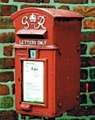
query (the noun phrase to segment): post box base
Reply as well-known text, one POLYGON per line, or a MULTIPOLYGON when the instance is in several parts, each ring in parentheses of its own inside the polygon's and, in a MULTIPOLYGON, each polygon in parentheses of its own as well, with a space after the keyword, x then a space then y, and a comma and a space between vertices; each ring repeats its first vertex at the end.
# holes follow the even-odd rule
MULTIPOLYGON (((29 111, 28 112, 24 110, 19 110, 21 111, 17 110, 15 111, 19 114, 31 116, 35 116, 47 118, 50 119, 48 118, 53 118, 58 117, 63 115, 66 111, 62 111, 58 113, 54 113, 42 112, 37 112, 33 113, 29 111)), ((45 120, 46 120, 46 119, 45 118, 45 120)))

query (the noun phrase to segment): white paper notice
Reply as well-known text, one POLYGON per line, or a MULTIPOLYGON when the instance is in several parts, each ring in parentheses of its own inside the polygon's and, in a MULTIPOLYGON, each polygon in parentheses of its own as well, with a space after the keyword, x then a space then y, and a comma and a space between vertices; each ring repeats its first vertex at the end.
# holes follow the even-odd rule
POLYGON ((43 89, 44 85, 44 63, 40 61, 41 62, 35 61, 24 61, 23 64, 23 100, 27 102, 42 103, 44 103, 44 87, 43 89))

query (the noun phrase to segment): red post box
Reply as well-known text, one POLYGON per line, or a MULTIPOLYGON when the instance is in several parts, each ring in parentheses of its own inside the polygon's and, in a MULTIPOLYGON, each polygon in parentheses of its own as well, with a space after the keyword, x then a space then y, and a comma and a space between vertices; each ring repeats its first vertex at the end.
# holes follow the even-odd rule
POLYGON ((19 11, 15 13, 11 16, 11 18, 14 22, 15 32, 15 39, 16 43, 14 47, 15 51, 15 77, 16 81, 15 81, 16 103, 16 109, 17 113, 35 116, 39 116, 51 118, 58 116, 69 110, 78 106, 79 106, 79 102, 80 82, 80 55, 79 51, 81 31, 81 27, 83 16, 77 13, 65 10, 55 9, 35 8, 31 8, 31 7, 19 11))

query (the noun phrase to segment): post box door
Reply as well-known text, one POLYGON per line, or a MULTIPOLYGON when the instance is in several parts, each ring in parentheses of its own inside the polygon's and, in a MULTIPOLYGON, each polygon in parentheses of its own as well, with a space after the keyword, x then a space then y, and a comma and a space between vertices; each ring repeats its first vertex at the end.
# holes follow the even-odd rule
POLYGON ((34 60, 31 59, 27 60, 22 60, 22 70, 23 68, 22 77, 22 86, 23 92, 22 90, 23 97, 22 102, 25 102, 33 104, 34 106, 36 105, 41 106, 39 105, 43 106, 46 106, 47 102, 46 101, 47 91, 46 93, 47 89, 47 76, 46 78, 47 74, 47 61, 48 60, 44 59, 39 60, 41 59, 34 60))

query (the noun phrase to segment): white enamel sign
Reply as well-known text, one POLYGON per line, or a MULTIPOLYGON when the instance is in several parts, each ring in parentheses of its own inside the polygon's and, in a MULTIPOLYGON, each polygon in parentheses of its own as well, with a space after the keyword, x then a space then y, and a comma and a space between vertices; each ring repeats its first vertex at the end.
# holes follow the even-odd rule
POLYGON ((38 103, 42 103, 43 105, 44 101, 44 87, 43 89, 44 85, 44 77, 43 79, 44 75, 44 63, 40 61, 41 62, 35 61, 24 61, 23 64, 23 101, 28 102, 38 103))

